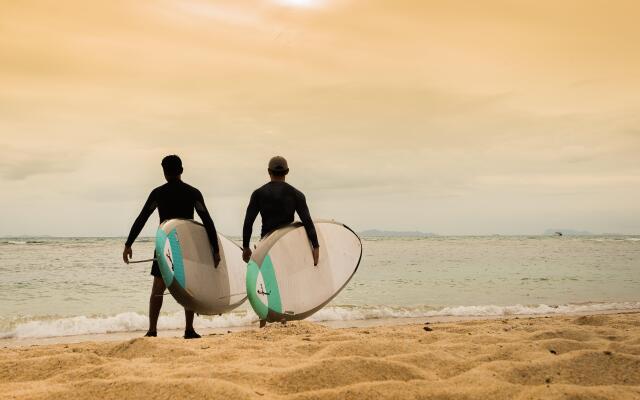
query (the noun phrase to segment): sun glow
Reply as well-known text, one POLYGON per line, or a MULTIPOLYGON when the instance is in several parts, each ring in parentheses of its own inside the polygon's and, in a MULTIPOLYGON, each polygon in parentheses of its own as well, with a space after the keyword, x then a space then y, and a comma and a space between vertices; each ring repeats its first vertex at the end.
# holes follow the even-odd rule
POLYGON ((321 6, 323 2, 322 0, 275 0, 276 3, 283 6, 303 8, 312 8, 321 6))

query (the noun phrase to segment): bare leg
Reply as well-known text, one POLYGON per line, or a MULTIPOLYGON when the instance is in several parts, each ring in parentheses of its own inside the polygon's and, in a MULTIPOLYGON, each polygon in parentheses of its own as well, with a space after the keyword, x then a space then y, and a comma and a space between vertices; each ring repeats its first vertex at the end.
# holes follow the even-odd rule
POLYGON ((185 309, 185 322, 186 320, 185 327, 185 331, 189 331, 193 330, 194 312, 189 310, 185 309))
POLYGON ((194 312, 194 311, 189 310, 185 309, 185 333, 184 338, 187 339, 197 339, 201 337, 193 328, 194 312))
POLYGON ((165 289, 165 285, 161 277, 154 277, 154 279, 150 298, 149 307, 149 332, 157 332, 157 322, 159 315, 163 302, 163 297, 165 289))

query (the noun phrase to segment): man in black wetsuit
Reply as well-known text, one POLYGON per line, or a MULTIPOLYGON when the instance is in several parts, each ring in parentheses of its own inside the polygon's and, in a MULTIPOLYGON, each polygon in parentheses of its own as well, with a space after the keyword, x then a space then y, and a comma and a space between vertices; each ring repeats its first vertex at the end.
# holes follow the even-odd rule
POLYGON ((304 194, 284 181, 289 171, 287 161, 282 157, 278 156, 272 158, 269 163, 268 170, 271 181, 253 192, 247 210, 243 228, 243 261, 249 262, 252 252, 249 246, 254 222, 259 212, 261 214, 262 222, 261 236, 264 237, 275 230, 294 221, 294 212, 297 212, 304 226, 311 244, 310 248, 313 255, 314 265, 318 265, 319 253, 319 245, 316 231, 311 218, 304 194))
MULTIPOLYGON (((153 190, 149 196, 143 208, 132 227, 124 248, 123 255, 124 262, 128 264, 132 255, 132 244, 139 235, 148 219, 157 207, 161 223, 169 219, 177 218, 194 219, 194 208, 203 222, 212 248, 214 262, 216 269, 220 261, 219 248, 215 226, 205 205, 203 197, 199 190, 181 181, 181 175, 183 171, 181 159, 176 155, 169 155, 162 160, 162 166, 167 183, 153 190)), ((149 307, 149 329, 145 337, 157 337, 157 321, 162 306, 165 287, 157 260, 152 265, 151 274, 154 278, 149 307)), ((184 339, 200 338, 193 328, 194 311, 185 309, 186 325, 184 339)))

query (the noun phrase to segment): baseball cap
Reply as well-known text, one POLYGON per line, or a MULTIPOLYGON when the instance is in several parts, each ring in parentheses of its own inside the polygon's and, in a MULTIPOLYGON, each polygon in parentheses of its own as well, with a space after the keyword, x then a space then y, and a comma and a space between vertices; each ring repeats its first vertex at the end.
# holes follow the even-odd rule
POLYGON ((269 161, 268 170, 274 172, 288 172, 289 170, 288 164, 285 158, 280 156, 275 156, 269 161))

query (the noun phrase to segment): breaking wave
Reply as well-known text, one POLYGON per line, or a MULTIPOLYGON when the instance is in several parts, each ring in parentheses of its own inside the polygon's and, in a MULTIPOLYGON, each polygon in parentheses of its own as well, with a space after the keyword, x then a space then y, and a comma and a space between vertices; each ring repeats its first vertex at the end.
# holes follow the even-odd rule
MULTIPOLYGON (((640 302, 617 302, 615 303, 593 303, 554 305, 522 305, 500 306, 495 305, 459 306, 435 308, 426 306, 406 307, 371 306, 371 307, 348 306, 326 307, 309 318, 310 321, 318 322, 405 318, 438 317, 492 317, 526 315, 562 315, 580 313, 615 311, 629 311, 640 310, 640 302)), ((0 333, 0 339, 48 338, 53 337, 143 331, 147 329, 148 320, 146 315, 133 312, 127 312, 109 316, 81 316, 62 318, 37 318, 29 319, 21 318, 10 321, 1 321, 7 331, 0 333)), ((259 319, 252 311, 240 310, 220 316, 197 318, 195 323, 196 329, 207 329, 250 326, 259 319)), ((158 330, 177 330, 184 328, 184 314, 180 312, 160 316, 158 330)))

